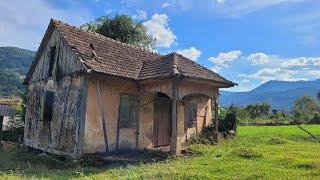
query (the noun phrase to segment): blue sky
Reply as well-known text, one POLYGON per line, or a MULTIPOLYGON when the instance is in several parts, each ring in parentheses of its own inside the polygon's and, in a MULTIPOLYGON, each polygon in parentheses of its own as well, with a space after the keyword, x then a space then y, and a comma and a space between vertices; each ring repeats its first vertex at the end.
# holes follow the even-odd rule
POLYGON ((55 1, 39 0, 13 0, 7 1, 1 0, 0 7, 0 46, 15 46, 33 50, 37 49, 51 17, 76 25, 91 21, 100 16, 106 15, 125 14, 132 16, 136 21, 143 22, 148 29, 148 33, 157 39, 157 51, 164 54, 174 51, 182 54, 232 80, 240 84, 239 86, 228 90, 235 91, 248 91, 269 80, 312 80, 320 77, 320 1, 314 0, 206 0, 199 1, 195 0, 155 0, 151 1, 141 0, 86 0, 59 0, 55 1))

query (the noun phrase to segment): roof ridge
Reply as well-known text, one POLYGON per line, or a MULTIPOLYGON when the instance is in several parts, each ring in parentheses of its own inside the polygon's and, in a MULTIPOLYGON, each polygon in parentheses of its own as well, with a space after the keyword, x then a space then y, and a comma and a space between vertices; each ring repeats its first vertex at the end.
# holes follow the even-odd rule
POLYGON ((163 56, 163 55, 157 52, 153 51, 149 49, 140 47, 125 43, 118 41, 108 37, 95 32, 93 32, 89 30, 85 30, 75 26, 76 25, 73 25, 63 22, 62 21, 51 18, 51 21, 55 24, 61 24, 84 32, 89 33, 98 37, 104 38, 106 40, 112 41, 122 45, 124 45, 128 47, 144 51, 145 52, 161 56, 163 56))
POLYGON ((207 70, 213 73, 219 77, 223 79, 232 83, 235 83, 233 82, 228 80, 217 73, 200 64, 194 61, 193 61, 186 57, 176 52, 173 52, 169 54, 175 54, 180 56, 186 60, 187 60, 193 63, 194 64, 199 66, 206 70, 207 70))

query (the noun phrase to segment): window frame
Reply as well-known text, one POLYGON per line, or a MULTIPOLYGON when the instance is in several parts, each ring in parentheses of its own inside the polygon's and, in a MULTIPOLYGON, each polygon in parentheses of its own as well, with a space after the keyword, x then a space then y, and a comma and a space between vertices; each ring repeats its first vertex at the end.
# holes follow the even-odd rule
POLYGON ((139 99, 137 95, 126 93, 122 93, 120 94, 119 103, 119 128, 126 128, 133 129, 137 128, 138 123, 138 119, 139 107, 138 109, 139 103, 139 99), (127 96, 127 104, 124 104, 123 105, 125 96, 127 96), (128 119, 123 119, 125 117, 128 119), (124 114, 124 113, 128 113, 129 114, 124 114), (128 109, 123 109, 126 108, 128 109), (123 112, 126 111, 128 112, 123 112))
POLYGON ((197 125, 198 111, 197 103, 189 102, 187 104, 186 102, 185 109, 185 123, 187 128, 191 128, 196 126, 197 125), (193 115, 190 114, 193 113, 193 115), (193 109, 188 109, 191 108, 193 109), (190 117, 191 116, 193 117, 190 117))
POLYGON ((40 121, 47 122, 48 122, 52 121, 53 115, 53 108, 55 97, 55 93, 52 91, 45 91, 40 95, 39 106, 39 117, 40 121), (51 100, 49 99, 51 96, 51 100))
POLYGON ((56 46, 52 46, 50 49, 49 65, 48 72, 48 78, 51 78, 53 75, 53 70, 55 61, 56 51, 57 50, 56 46))

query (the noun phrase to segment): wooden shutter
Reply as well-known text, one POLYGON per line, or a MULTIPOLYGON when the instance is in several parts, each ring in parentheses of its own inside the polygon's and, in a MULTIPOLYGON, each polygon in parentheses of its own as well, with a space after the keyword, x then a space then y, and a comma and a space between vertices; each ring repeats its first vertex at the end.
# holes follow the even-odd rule
POLYGON ((38 112, 39 116, 39 120, 42 121, 44 120, 44 112, 45 106, 44 108, 45 102, 45 93, 43 93, 40 95, 39 106, 39 114, 38 112))
POLYGON ((188 103, 186 106, 186 126, 188 127, 192 127, 196 125, 197 119, 197 105, 194 103, 188 103))
POLYGON ((52 119, 53 104, 54 100, 54 93, 50 91, 47 91, 46 94, 45 101, 44 116, 44 120, 49 121, 53 120, 52 119))
POLYGON ((124 94, 120 96, 120 119, 119 126, 123 128, 135 128, 137 123, 138 111, 138 102, 137 97, 133 96, 133 95, 124 94))
POLYGON ((48 77, 52 77, 52 74, 55 57, 56 51, 56 46, 53 46, 52 48, 51 46, 50 55, 49 68, 48 73, 48 77))
POLYGON ((130 100, 129 95, 121 95, 120 98, 120 127, 126 128, 129 127, 130 110, 130 100))
POLYGON ((130 114, 131 116, 129 120, 130 124, 131 129, 132 128, 135 128, 137 124, 138 110, 138 100, 136 99, 139 99, 135 96, 131 96, 130 103, 131 105, 130 110, 130 114))

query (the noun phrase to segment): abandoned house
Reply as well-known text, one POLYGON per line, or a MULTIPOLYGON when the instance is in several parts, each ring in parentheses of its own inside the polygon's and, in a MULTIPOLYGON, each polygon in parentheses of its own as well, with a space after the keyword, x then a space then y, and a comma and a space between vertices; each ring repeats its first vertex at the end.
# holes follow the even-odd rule
POLYGON ((24 83, 28 85, 27 106, 24 141, 25 145, 54 154, 76 157, 86 154, 97 153, 110 153, 123 150, 168 149, 173 153, 179 154, 190 136, 200 132, 202 128, 214 121, 213 114, 216 110, 219 88, 234 87, 234 83, 209 70, 181 55, 174 53, 163 55, 122 43, 100 35, 55 20, 51 20, 24 83))

